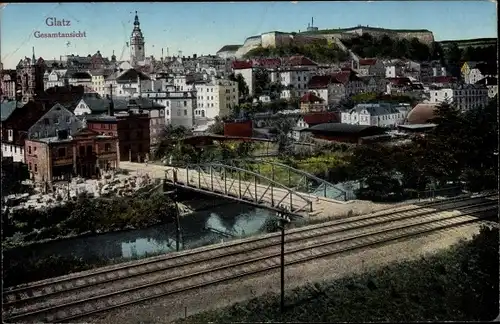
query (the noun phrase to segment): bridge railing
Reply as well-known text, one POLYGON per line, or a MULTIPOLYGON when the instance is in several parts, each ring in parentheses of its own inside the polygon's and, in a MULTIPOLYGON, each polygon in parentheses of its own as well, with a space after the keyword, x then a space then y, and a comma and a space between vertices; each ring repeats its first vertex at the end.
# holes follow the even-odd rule
POLYGON ((314 175, 309 173, 278 162, 266 160, 252 159, 237 159, 226 162, 228 164, 236 166, 241 168, 250 170, 272 180, 280 183, 291 189, 301 192, 338 200, 347 201, 351 196, 346 191, 331 183, 314 175))
POLYGON ((185 186, 195 188, 201 191, 206 191, 218 194, 242 201, 251 202, 257 205, 265 204, 273 208, 280 208, 284 206, 288 207, 291 213, 299 215, 304 212, 313 212, 312 201, 306 197, 292 189, 280 183, 255 172, 250 170, 237 167, 238 166, 213 163, 205 164, 189 164, 184 166, 184 168, 175 168, 166 171, 166 180, 178 186, 185 186))

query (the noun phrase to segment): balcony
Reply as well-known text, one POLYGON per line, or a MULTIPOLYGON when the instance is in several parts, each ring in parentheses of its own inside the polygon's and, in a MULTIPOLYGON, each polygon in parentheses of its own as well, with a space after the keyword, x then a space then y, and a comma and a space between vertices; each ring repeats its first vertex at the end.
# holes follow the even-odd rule
POLYGON ((116 151, 111 151, 107 152, 101 152, 96 155, 98 160, 115 160, 119 157, 118 156, 116 151))

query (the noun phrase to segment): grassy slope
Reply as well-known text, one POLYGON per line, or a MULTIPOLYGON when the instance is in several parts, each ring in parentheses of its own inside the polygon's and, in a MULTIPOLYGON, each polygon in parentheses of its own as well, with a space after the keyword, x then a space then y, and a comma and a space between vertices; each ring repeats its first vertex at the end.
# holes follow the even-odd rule
POLYGON ((420 260, 395 264, 364 274, 330 282, 320 283, 296 289, 287 295, 287 310, 282 318, 279 312, 279 295, 268 295, 222 309, 196 315, 177 321, 181 323, 215 322, 219 323, 240 322, 261 322, 278 321, 293 322, 387 321, 476 320, 490 320, 498 315, 498 278, 498 231, 494 230, 488 233, 488 243, 484 245, 484 237, 468 243, 463 243, 445 252, 420 260))

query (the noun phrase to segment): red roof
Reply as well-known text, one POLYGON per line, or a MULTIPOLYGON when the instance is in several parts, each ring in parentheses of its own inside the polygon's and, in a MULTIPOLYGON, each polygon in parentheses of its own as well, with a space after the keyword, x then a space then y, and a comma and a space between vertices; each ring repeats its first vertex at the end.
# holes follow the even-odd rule
POLYGON ((290 66, 317 66, 317 63, 314 62, 310 59, 304 56, 291 56, 291 57, 283 59, 284 62, 283 63, 290 66))
POLYGON ((253 67, 253 65, 251 61, 233 61, 232 64, 232 68, 235 69, 248 69, 253 67))
POLYGON ((309 125, 309 127, 319 124, 325 123, 338 122, 338 118, 335 112, 319 112, 317 113, 310 113, 303 115, 303 118, 305 122, 309 125))
POLYGON ((280 58, 262 58, 260 59, 256 59, 252 62, 254 66, 257 66, 265 68, 275 68, 280 66, 281 64, 282 63, 280 58))
POLYGON ((327 88, 330 83, 334 82, 333 77, 334 76, 326 75, 315 75, 317 76, 312 76, 308 84, 308 88, 311 89, 320 89, 327 88))
POLYGON ((364 65, 362 66, 371 65, 369 66, 374 65, 377 63, 377 59, 360 59, 359 61, 359 65, 364 65))
POLYGON ((321 102, 325 101, 323 99, 317 96, 313 93, 312 92, 308 92, 303 96, 301 97, 300 102, 305 103, 321 102))
POLYGON ((406 77, 402 77, 398 78, 387 78, 387 79, 391 84, 396 85, 411 85, 411 83, 412 83, 410 79, 406 77))
POLYGON ((333 78, 338 82, 344 84, 348 83, 350 81, 357 81, 361 80, 357 77, 356 73, 351 70, 349 71, 343 71, 332 74, 333 78))

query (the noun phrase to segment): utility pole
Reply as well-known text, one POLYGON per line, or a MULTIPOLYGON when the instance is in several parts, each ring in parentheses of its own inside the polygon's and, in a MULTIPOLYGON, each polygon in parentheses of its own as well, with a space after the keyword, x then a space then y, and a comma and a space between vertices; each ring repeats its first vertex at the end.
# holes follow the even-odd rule
POLYGON ((280 257, 281 261, 280 263, 281 267, 280 277, 281 281, 281 301, 280 305, 281 313, 284 314, 285 303, 284 299, 285 273, 285 262, 284 258, 285 250, 284 252, 285 240, 285 230, 286 224, 290 222, 290 219, 287 208, 282 206, 282 211, 277 213, 278 218, 279 226, 281 230, 281 253, 280 257))
POLYGON ((175 225, 176 227, 176 251, 179 252, 180 250, 181 233, 180 226, 180 211, 177 200, 178 200, 178 193, 176 189, 172 191, 167 191, 167 183, 165 178, 163 181, 163 190, 164 194, 169 195, 170 195, 170 197, 173 201, 175 205, 176 211, 175 225))

